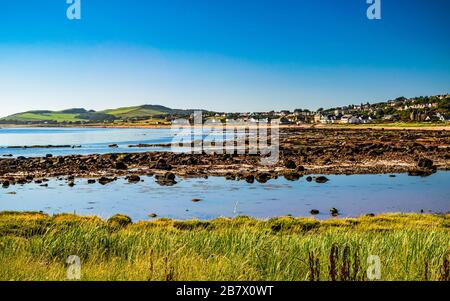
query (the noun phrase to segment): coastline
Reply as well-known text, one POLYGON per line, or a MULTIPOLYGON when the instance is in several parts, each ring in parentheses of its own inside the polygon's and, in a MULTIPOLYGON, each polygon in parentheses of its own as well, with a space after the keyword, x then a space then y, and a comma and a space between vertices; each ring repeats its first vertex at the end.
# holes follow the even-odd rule
POLYGON ((406 173, 418 176, 427 176, 438 170, 450 170, 450 132, 446 131, 415 130, 411 131, 398 130, 385 131, 381 129, 376 131, 365 129, 284 128, 280 130, 279 161, 274 165, 261 165, 261 155, 229 154, 208 154, 176 153, 169 151, 151 151, 135 153, 112 153, 108 154, 52 156, 49 149, 49 157, 15 158, 0 157, 0 182, 25 184, 44 177, 61 177, 70 176, 80 178, 97 178, 106 177, 110 178, 143 175, 191 177, 221 176, 231 180, 240 180, 265 182, 273 178, 281 176, 296 180, 304 176, 319 174, 373 174, 406 173))
MULTIPOLYGON (((419 123, 387 123, 385 124, 312 124, 290 125, 279 125, 279 129, 350 129, 373 130, 419 130, 442 131, 450 131, 450 123, 441 124, 419 123)), ((95 124, 73 125, 46 125, 42 124, 28 125, 5 124, 0 126, 0 130, 3 128, 94 128, 140 129, 171 129, 173 125, 157 125, 135 124, 95 124)), ((203 127, 213 128, 218 127, 225 127, 222 125, 208 125, 203 127)), ((177 126, 179 128, 190 127, 194 128, 197 127, 193 125, 189 126, 177 126)))

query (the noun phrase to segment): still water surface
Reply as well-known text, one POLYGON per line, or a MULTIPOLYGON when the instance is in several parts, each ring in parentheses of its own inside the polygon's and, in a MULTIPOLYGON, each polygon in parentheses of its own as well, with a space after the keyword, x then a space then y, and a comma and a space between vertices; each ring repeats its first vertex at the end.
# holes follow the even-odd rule
MULTIPOLYGON (((144 144, 166 144, 171 143, 174 136, 177 132, 168 128, 156 129, 131 129, 109 128, 4 128, 0 130, 0 157, 7 155, 31 157, 40 157, 50 153, 55 156, 79 154, 85 155, 90 154, 101 154, 117 152, 123 153, 128 152, 161 151, 166 151, 171 149, 166 147, 130 148, 129 145, 144 144), (63 145, 76 146, 76 148, 29 148, 25 149, 15 148, 7 148, 13 146, 37 146, 46 146, 50 145, 54 146, 63 145), (119 148, 109 148, 110 144, 117 144, 119 148)), ((193 137, 196 139, 201 137, 193 137)))
POLYGON ((369 213, 396 212, 446 212, 450 211, 450 172, 439 172, 429 177, 410 177, 402 173, 391 178, 387 175, 354 175, 350 176, 340 175, 328 176, 331 180, 325 184, 309 183, 304 178, 294 182, 281 178, 263 184, 259 183, 250 184, 242 181, 229 181, 222 178, 211 177, 207 179, 177 179, 178 184, 171 187, 160 186, 150 177, 143 177, 144 181, 137 184, 129 184, 122 179, 105 186, 98 184, 88 185, 86 179, 78 179, 75 187, 70 188, 65 181, 50 180, 49 187, 42 187, 36 184, 18 185, 5 189, 0 189, 0 210, 21 210, 43 211, 49 213, 74 213, 88 215, 96 215, 107 218, 116 213, 128 214, 135 220, 148 220, 148 214, 155 213, 160 217, 179 219, 210 219, 222 216, 231 217, 239 215, 245 215, 261 218, 268 218, 281 215, 308 216, 311 209, 318 209, 322 213, 317 216, 321 219, 329 218, 329 208, 336 207, 340 212, 342 217, 360 216, 369 213), (192 198, 200 198, 201 202, 193 203, 192 198))

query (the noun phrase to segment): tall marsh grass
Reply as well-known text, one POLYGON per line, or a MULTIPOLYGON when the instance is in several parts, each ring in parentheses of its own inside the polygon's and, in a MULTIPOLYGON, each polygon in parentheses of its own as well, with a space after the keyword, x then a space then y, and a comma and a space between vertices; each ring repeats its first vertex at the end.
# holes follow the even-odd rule
POLYGON ((222 218, 210 221, 175 221, 164 219, 133 224, 102 220, 96 217, 82 217, 71 215, 48 216, 44 214, 4 212, 0 214, 0 280, 66 280, 66 260, 71 255, 79 256, 82 264, 81 280, 162 280, 166 281, 187 280, 295 280, 315 281, 320 280, 354 281, 367 280, 368 255, 378 255, 381 260, 381 280, 449 280, 450 240, 450 215, 442 216, 410 214, 389 214, 371 217, 322 221, 284 217, 263 221, 242 217, 231 219, 222 218))

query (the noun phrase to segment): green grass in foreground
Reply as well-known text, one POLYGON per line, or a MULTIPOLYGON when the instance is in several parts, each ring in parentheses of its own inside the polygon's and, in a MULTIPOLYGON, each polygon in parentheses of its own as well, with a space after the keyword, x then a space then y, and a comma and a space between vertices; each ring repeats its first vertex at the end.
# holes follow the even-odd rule
POLYGON ((387 214, 374 217, 363 217, 356 219, 341 219, 322 221, 284 217, 263 221, 242 217, 234 219, 223 218, 210 221, 175 221, 165 219, 129 224, 126 218, 108 222, 95 217, 82 217, 71 215, 48 216, 40 213, 25 213, 3 212, 0 216, 0 280, 65 280, 67 267, 65 262, 70 255, 80 256, 82 264, 82 280, 315 280, 366 280, 367 260, 368 255, 378 255, 381 260, 381 280, 449 280, 450 215, 443 216, 410 214, 387 214))

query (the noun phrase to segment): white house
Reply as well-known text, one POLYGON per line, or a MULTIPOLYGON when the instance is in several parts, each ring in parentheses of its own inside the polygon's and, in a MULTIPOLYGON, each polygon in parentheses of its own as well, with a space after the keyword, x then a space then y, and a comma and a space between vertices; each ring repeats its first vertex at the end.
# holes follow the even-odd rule
POLYGON ((341 119, 341 123, 350 124, 354 124, 361 123, 361 120, 358 118, 352 115, 343 115, 341 119))

